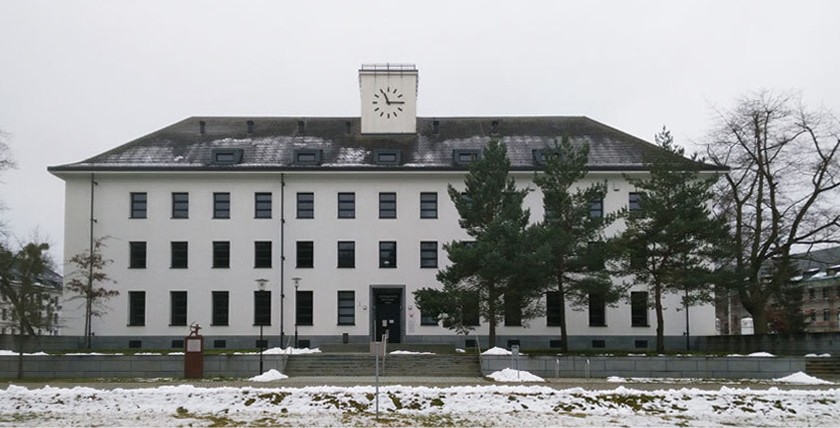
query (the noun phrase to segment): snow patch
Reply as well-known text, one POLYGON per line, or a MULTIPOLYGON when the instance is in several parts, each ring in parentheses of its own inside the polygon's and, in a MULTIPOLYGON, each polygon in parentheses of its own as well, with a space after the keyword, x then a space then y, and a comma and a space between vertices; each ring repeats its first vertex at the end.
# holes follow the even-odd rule
POLYGON ((486 376, 498 382, 544 382, 546 381, 542 378, 525 371, 517 370, 506 368, 502 370, 494 372, 486 376))
POLYGON ((266 382, 282 380, 288 378, 288 376, 283 374, 278 371, 274 369, 270 369, 270 370, 262 374, 248 379, 249 381, 258 382, 266 382))
POLYGON ((827 353, 820 354, 808 353, 810 354, 807 354, 803 357, 810 358, 830 358, 831 356, 831 354, 827 353))
POLYGON ((394 355, 435 355, 435 353, 431 352, 419 352, 411 351, 397 350, 389 353, 389 354, 394 355))
POLYGON ((512 352, 506 349, 498 347, 494 347, 482 352, 482 355, 512 355, 512 352))
POLYGON ((460 348, 456 348, 455 351, 458 353, 463 353, 467 352, 465 350, 460 348))
POLYGON ((791 384, 810 385, 820 385, 833 384, 833 382, 826 381, 806 374, 802 372, 797 372, 788 376, 776 379, 774 381, 791 384))

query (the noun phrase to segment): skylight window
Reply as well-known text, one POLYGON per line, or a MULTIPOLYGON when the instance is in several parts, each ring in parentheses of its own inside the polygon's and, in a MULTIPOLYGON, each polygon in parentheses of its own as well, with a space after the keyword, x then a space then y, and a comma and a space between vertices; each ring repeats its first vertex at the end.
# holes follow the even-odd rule
POLYGON ((478 160, 480 157, 480 150, 476 149, 457 149, 453 151, 453 163, 457 165, 468 165, 474 161, 478 160))
POLYGON ((212 158, 211 163, 218 165, 230 165, 237 164, 242 162, 243 154, 243 149, 212 149, 212 158))
POLYGON ((376 150, 374 153, 374 160, 377 165, 399 165, 401 162, 401 154, 400 150, 376 150))
POLYGON ((321 163, 322 155, 322 151, 318 149, 302 149, 294 151, 294 164, 299 165, 318 165, 321 163))

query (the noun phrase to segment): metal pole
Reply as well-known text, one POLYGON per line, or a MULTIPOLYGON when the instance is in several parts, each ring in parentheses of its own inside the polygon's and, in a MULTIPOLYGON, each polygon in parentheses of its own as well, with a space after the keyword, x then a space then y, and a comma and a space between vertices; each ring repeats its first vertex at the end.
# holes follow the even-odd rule
POLYGON ((298 297, 299 278, 295 278, 295 302, 296 308, 295 312, 294 335, 294 343, 295 348, 298 348, 298 315, 297 311, 298 297))
POLYGON ((282 172, 280 176, 281 184, 280 213, 281 218, 280 221, 280 286, 280 344, 281 348, 285 343, 284 321, 284 306, 285 294, 284 290, 285 268, 285 212, 284 208, 285 196, 285 176, 282 172))
POLYGON ((259 369, 261 375, 263 372, 263 355, 264 347, 263 336, 263 332, 264 326, 262 322, 260 324, 260 340, 259 344, 260 349, 259 360, 259 369))

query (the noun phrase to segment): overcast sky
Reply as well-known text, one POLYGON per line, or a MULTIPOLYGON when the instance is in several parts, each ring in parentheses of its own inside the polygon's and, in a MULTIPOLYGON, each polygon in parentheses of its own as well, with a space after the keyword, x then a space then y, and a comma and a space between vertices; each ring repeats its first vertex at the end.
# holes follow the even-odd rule
POLYGON ((191 116, 359 116, 360 107, 357 71, 362 63, 414 63, 419 70, 418 116, 584 115, 647 140, 666 124, 683 146, 702 141, 711 124, 713 109, 730 107, 738 96, 760 88, 800 91, 807 104, 840 112, 840 1, 500 1, 300 1, 0 1, 0 129, 4 130, 20 168, 3 174, 0 195, 7 208, 1 215, 12 233, 25 239, 36 229, 52 243, 55 258, 62 259, 64 182, 46 172, 46 167, 82 160, 191 116))

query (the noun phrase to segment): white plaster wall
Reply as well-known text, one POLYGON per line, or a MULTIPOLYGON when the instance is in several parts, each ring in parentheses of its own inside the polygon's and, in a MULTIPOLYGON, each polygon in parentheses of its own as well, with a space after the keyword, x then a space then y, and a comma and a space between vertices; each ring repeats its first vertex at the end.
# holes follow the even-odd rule
MULTIPOLYGON (((253 325, 253 291, 257 289, 256 279, 265 277, 272 292, 272 324, 265 332, 278 335, 280 328, 280 173, 182 173, 160 174, 105 173, 96 175, 95 236, 109 235, 105 256, 115 261, 108 268, 121 294, 109 302, 110 309, 101 320, 95 320, 93 330, 98 335, 185 335, 186 326, 169 326, 169 291, 188 291, 188 321, 201 323, 206 335, 254 335, 259 331, 253 325), (230 326, 211 326, 211 291, 230 291, 230 326), (128 326, 128 291, 146 291, 146 326, 128 326), (253 268, 253 241, 272 240, 274 261, 271 269, 253 268), (147 241, 147 269, 128 269, 128 241, 147 241), (170 241, 189 241, 189 269, 170 269, 170 241), (231 269, 212 269, 212 244, 214 240, 231 242, 231 269), (190 219, 171 219, 171 192, 190 192, 190 219), (212 192, 231 192, 231 219, 212 219, 212 192), (148 193, 148 219, 129 219, 129 192, 148 193), (254 219, 254 192, 273 193, 273 219, 254 219)), ((314 326, 299 326, 299 335, 370 335, 370 286, 405 286, 404 332, 410 335, 454 335, 451 331, 438 326, 420 326, 420 315, 413 301, 412 292, 426 286, 436 286, 436 269, 420 269, 419 241, 438 241, 439 268, 448 265, 442 245, 448 241, 468 238, 457 224, 458 215, 445 190, 448 183, 463 187, 463 173, 444 172, 285 173, 285 308, 284 330, 287 336, 293 334, 295 298, 293 277, 301 278, 300 289, 314 291, 314 326), (354 290, 356 299, 355 326, 337 326, 337 290, 354 290), (295 268, 295 241, 314 241, 314 269, 295 268), (356 268, 337 268, 337 240, 356 241, 356 268), (397 241, 397 269, 378 268, 378 241, 397 241), (397 219, 378 219, 378 192, 397 192, 397 219), (315 193, 315 219, 296 219, 296 192, 315 193), (337 196, 338 192, 356 192, 356 219, 337 218, 337 196), (420 192, 438 192, 438 219, 420 219, 420 192)), ((65 252, 68 258, 88 247, 89 175, 66 175, 65 252)), ((650 310, 650 327, 630 327, 630 305, 621 301, 617 308, 607 307, 607 327, 588 327, 588 311, 566 311, 571 335, 655 335, 655 314, 650 310)), ((608 193, 604 202, 606 213, 625 207, 630 186, 618 173, 594 173, 581 183, 608 180, 608 193)), ((691 335, 714 335, 714 311, 711 305, 691 307, 691 335)), ((685 330, 685 319, 678 296, 666 295, 666 335, 681 335, 685 330)), ((530 327, 498 327, 498 335, 559 335, 559 327, 546 327, 544 318, 530 320, 530 327)), ((75 309, 81 302, 65 303, 65 334, 82 334, 83 318, 75 309)), ((542 217, 541 195, 534 191, 525 199, 535 221, 542 217)), ((518 185, 535 189, 531 173, 516 173, 518 185)), ((606 232, 615 233, 622 225, 614 224, 606 232)), ((633 290, 646 290, 644 285, 635 285, 633 290)), ((486 323, 476 331, 486 334, 486 323)))

